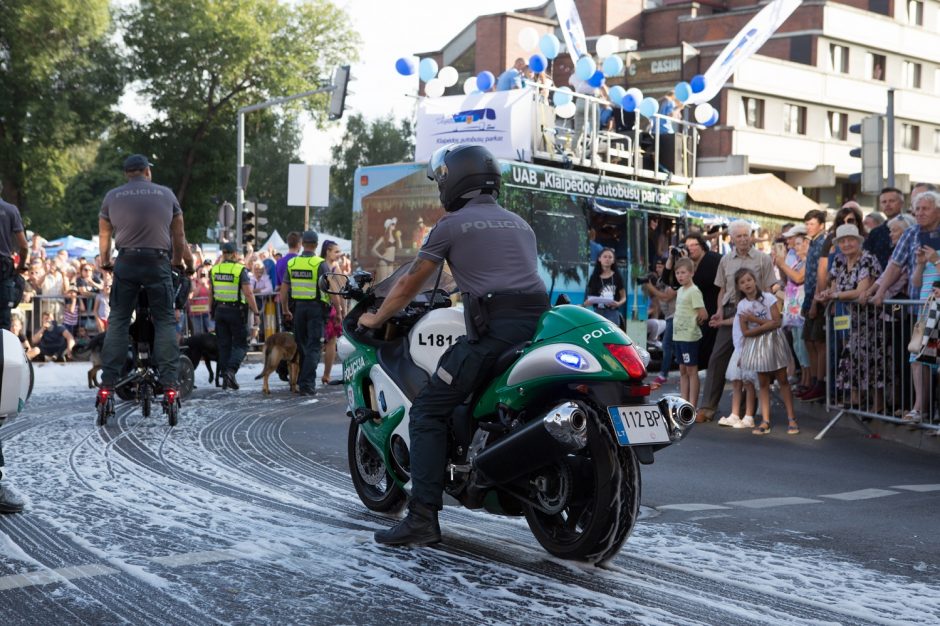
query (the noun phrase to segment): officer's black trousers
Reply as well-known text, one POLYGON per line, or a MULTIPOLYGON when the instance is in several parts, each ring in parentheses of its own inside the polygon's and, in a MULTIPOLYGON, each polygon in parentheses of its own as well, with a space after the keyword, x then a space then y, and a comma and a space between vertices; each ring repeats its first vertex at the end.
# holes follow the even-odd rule
POLYGON ((174 310, 174 292, 169 259, 120 255, 115 263, 110 300, 111 309, 108 322, 108 329, 102 350, 102 385, 115 386, 128 353, 130 320, 137 304, 139 289, 144 288, 147 294, 150 314, 154 327, 153 356, 162 387, 173 387, 177 385, 179 359, 179 347, 176 335, 176 324, 174 310))
POLYGON ((248 350, 248 335, 246 309, 240 307, 218 304, 215 311, 216 332, 218 340, 219 356, 219 370, 223 372, 230 371, 234 374, 239 368, 248 350))
POLYGON ((500 354, 512 346, 533 338, 539 315, 491 320, 489 332, 476 343, 469 343, 464 335, 441 358, 437 371, 431 378, 429 384, 415 399, 409 415, 409 425, 412 490, 413 498, 434 509, 441 509, 447 456, 448 420, 455 408, 465 401, 470 394, 490 379, 493 365, 500 354))
POLYGON ((315 389, 316 383, 316 370, 319 363, 323 340, 324 322, 324 306, 322 302, 311 300, 296 300, 293 315, 293 326, 295 338, 302 355, 301 369, 298 380, 298 386, 302 389, 315 389))

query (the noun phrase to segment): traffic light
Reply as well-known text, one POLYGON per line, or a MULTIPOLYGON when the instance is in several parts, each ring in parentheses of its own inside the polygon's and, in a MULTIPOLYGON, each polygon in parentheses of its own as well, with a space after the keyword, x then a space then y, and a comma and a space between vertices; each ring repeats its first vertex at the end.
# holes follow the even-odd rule
POLYGON ((268 208, 267 204, 257 203, 256 207, 254 225, 255 223, 255 235, 259 245, 268 239, 268 234, 264 228, 268 222, 267 218, 262 216, 262 213, 266 212, 268 208))
POLYGON ((850 150, 850 156, 861 159, 862 171, 849 176, 849 182, 860 183, 862 193, 877 194, 883 186, 883 150, 884 122, 881 115, 872 115, 864 118, 861 123, 849 125, 849 132, 860 135, 861 141, 861 147, 850 150))
POLYGON ((338 66, 334 74, 332 81, 333 91, 332 90, 329 106, 329 120, 337 120, 342 117, 347 93, 347 89, 350 78, 350 65, 338 66))
POLYGON ((257 225, 256 221, 257 215, 256 204, 250 201, 246 201, 243 206, 242 219, 242 244, 253 244, 256 240, 256 235, 257 225))

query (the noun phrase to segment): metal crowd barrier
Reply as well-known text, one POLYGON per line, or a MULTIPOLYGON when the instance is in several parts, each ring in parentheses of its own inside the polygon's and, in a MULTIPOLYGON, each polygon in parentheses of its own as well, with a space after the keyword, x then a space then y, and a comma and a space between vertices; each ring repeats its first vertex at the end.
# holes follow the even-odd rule
POLYGON ((827 354, 826 409, 837 413, 815 439, 820 439, 845 415, 851 416, 870 434, 866 421, 872 419, 940 431, 940 400, 938 372, 925 365, 911 363, 908 347, 913 327, 923 308, 925 302, 913 300, 887 300, 880 306, 855 302, 831 302, 826 310, 826 348, 827 354), (919 424, 904 420, 904 416, 914 408, 918 399, 921 416, 919 424))

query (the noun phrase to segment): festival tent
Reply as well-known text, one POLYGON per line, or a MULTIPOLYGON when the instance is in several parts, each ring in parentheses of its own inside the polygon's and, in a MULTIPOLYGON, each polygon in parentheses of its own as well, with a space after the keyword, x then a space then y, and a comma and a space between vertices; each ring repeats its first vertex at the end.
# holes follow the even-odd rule
POLYGON ((351 240, 343 238, 323 232, 319 232, 319 241, 321 245, 325 240, 330 240, 338 244, 343 253, 351 254, 351 240))
POLYGON ((275 251, 283 254, 287 252, 289 248, 277 230, 274 230, 273 232, 261 248, 259 250, 267 250, 273 247, 275 251))
POLYGON ((69 235, 49 242, 44 245, 47 256, 53 256, 63 249, 67 251, 70 258, 77 258, 83 256, 90 259, 99 253, 98 244, 90 240, 80 238, 69 235))

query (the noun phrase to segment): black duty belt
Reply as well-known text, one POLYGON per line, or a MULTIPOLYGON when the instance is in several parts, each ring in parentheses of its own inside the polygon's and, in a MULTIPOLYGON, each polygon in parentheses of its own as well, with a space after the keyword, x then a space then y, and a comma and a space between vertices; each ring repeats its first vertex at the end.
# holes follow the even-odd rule
POLYGON ((243 309, 247 308, 247 303, 225 302, 221 302, 217 301, 216 303, 217 307, 239 309, 243 309))
POLYGON ((169 259, 169 251, 161 249, 151 248, 121 248, 118 250, 120 256, 134 256, 139 257, 162 258, 169 259))
POLYGON ((549 306, 549 298, 547 294, 543 292, 535 292, 533 293, 491 293, 487 294, 481 299, 490 313, 495 313, 510 310, 537 308, 547 309, 549 306))

